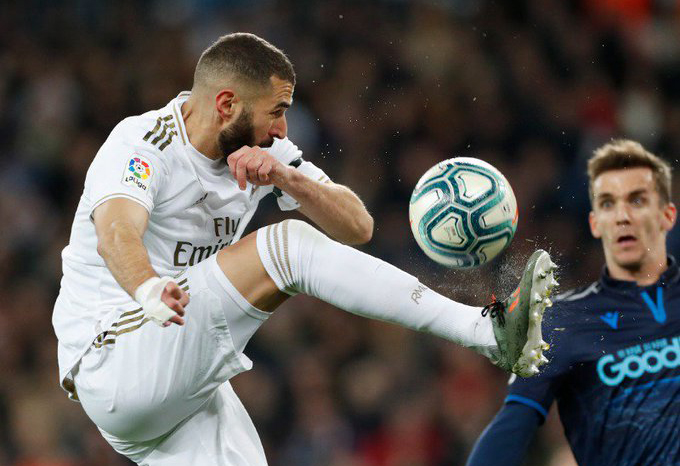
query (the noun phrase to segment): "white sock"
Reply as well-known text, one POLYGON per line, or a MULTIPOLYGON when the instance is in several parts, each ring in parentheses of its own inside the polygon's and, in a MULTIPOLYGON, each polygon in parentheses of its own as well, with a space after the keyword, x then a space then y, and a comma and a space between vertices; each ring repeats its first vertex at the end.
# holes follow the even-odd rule
POLYGON ((339 308, 358 315, 394 323, 419 331, 428 332, 474 350, 488 357, 496 353, 497 347, 490 318, 481 316, 481 309, 455 302, 427 288, 414 277, 381 260, 350 247, 334 241, 307 223, 297 220, 288 220, 257 230, 257 249, 265 268, 280 290, 290 294, 303 293, 319 298, 339 308))

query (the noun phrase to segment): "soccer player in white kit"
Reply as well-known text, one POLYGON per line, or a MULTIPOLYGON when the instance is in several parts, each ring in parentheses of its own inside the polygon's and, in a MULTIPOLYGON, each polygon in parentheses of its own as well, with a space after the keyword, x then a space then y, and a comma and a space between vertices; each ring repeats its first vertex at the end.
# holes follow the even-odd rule
POLYGON ((63 252, 63 280, 52 318, 59 343, 60 382, 74 400, 78 400, 111 446, 140 465, 200 465, 253 466, 266 465, 263 449, 251 421, 229 384, 229 379, 253 365, 243 353, 246 342, 279 304, 297 292, 315 296, 350 312, 434 334, 478 351, 503 368, 528 377, 544 362, 540 325, 550 289, 555 285, 548 253, 538 251, 530 258, 517 291, 506 300, 481 309, 453 302, 422 285, 417 279, 380 260, 345 245, 369 241, 374 222, 357 196, 349 188, 332 183, 323 171, 302 159, 300 150, 287 138, 285 111, 291 105, 295 79, 293 67, 281 51, 253 34, 240 33, 223 36, 203 53, 197 64, 192 91, 182 93, 161 109, 125 119, 116 126, 91 163, 75 218, 69 243, 63 252), (240 238, 262 197, 275 193, 282 210, 297 209, 324 230, 327 236, 305 222, 290 219, 240 238))

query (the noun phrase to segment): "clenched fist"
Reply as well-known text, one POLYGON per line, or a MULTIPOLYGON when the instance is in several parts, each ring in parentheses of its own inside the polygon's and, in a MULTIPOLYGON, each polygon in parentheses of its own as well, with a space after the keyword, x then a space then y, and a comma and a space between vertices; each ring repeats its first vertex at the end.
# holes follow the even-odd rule
POLYGON ((284 174, 288 168, 285 166, 265 149, 256 146, 252 147, 248 146, 244 146, 227 157, 227 163, 232 174, 237 181, 240 189, 245 190, 248 182, 260 186, 273 184, 276 177, 284 174))

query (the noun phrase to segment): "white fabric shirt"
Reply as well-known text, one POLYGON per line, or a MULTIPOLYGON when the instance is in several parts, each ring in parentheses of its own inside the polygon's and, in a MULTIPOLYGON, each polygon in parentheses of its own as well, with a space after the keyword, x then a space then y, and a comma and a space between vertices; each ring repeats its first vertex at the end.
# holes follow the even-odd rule
MULTIPOLYGON (((97 237, 91 215, 95 208, 109 199, 122 197, 138 202, 149 211, 148 229, 142 237, 153 267, 160 276, 174 276, 182 270, 199 262, 239 239, 263 197, 272 192, 273 186, 257 187, 249 183, 245 191, 240 190, 225 161, 209 159, 197 151, 189 142, 181 115, 181 106, 190 94, 185 91, 163 108, 125 119, 115 127, 96 155, 87 173, 83 192, 76 212, 69 243, 62 253, 63 275, 60 292, 54 308, 53 323, 59 342, 58 354, 61 382, 66 378, 99 333, 108 329, 122 311, 137 309, 138 305, 118 284, 97 251, 97 237)), ((285 164, 301 156, 301 151, 287 139, 276 141, 268 151, 285 164)), ((291 210, 299 206, 293 198, 284 193, 278 200, 281 210, 291 210)), ((323 171, 304 161, 307 173, 320 180, 328 180, 323 171)))

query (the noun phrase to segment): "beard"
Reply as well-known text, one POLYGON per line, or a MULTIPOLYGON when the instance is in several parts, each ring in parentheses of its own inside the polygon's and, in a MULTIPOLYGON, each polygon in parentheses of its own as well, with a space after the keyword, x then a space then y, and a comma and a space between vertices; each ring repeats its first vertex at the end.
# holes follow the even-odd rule
POLYGON ((240 116, 234 121, 232 125, 221 131, 218 136, 218 146, 222 155, 226 159, 232 153, 244 146, 251 146, 255 145, 255 140, 252 113, 244 109, 240 116))
POLYGON ((272 137, 266 140, 258 143, 255 139, 253 120, 253 114, 251 110, 244 109, 240 116, 234 121, 232 125, 221 131, 218 136, 218 147, 224 159, 237 150, 244 146, 253 146, 258 145, 261 147, 269 147, 273 142, 272 137))

